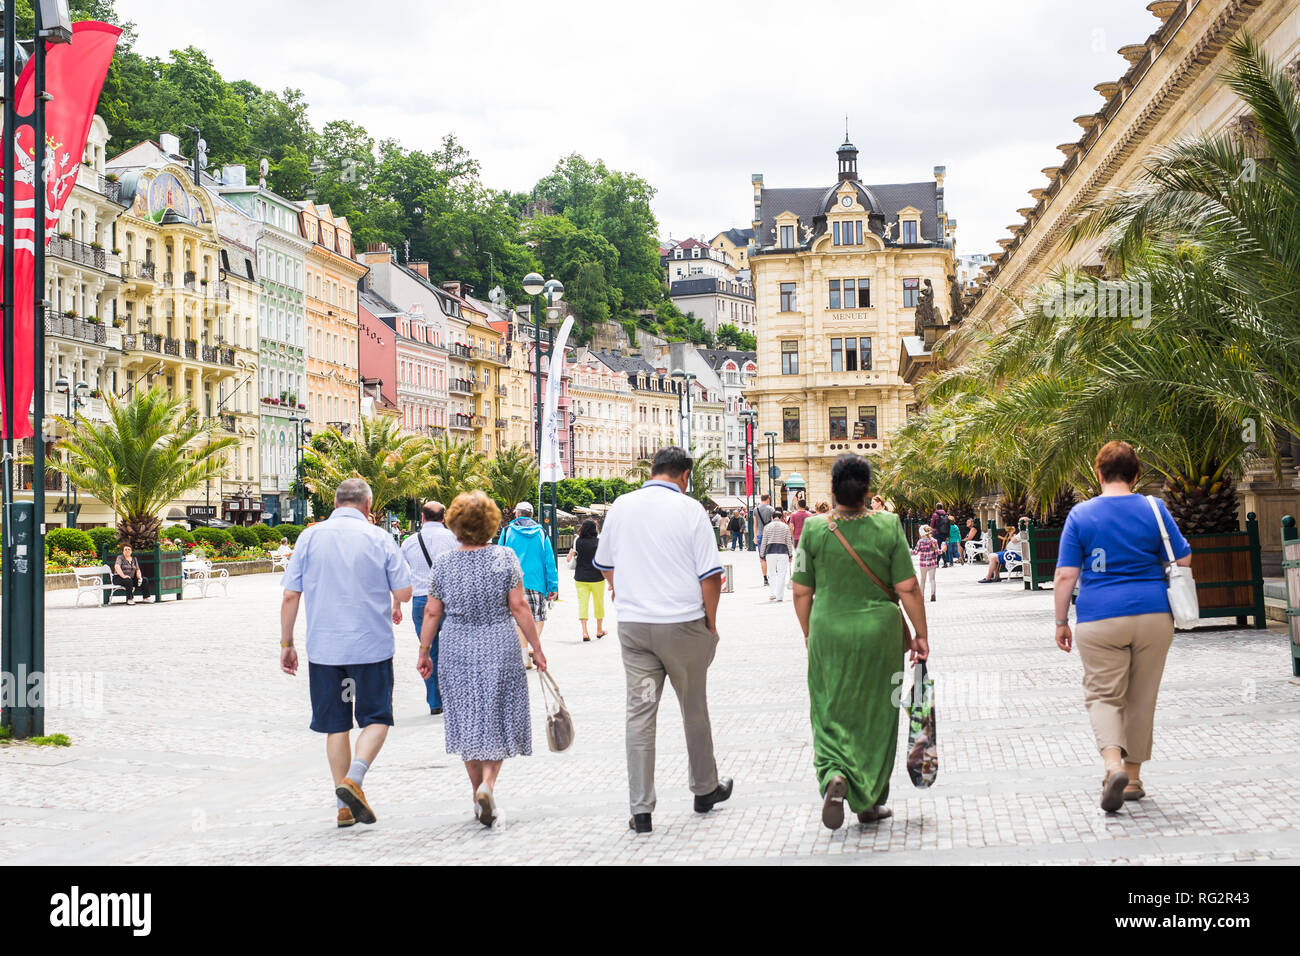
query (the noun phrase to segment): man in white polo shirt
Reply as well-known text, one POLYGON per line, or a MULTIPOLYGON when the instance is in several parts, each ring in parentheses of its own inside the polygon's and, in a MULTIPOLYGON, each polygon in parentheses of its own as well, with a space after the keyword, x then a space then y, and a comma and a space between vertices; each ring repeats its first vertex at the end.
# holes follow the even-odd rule
POLYGON ((627 684, 626 742, 632 818, 628 826, 638 833, 652 832, 651 815, 655 806, 655 737, 658 705, 665 677, 671 681, 681 706, 689 760, 690 782, 696 812, 703 813, 730 797, 734 782, 717 774, 707 702, 706 679, 718 640, 716 617, 722 582, 716 539, 703 506, 685 494, 693 461, 684 449, 672 445, 659 451, 652 462, 650 479, 638 490, 619 497, 609 510, 593 563, 608 580, 618 616, 618 627, 627 684))

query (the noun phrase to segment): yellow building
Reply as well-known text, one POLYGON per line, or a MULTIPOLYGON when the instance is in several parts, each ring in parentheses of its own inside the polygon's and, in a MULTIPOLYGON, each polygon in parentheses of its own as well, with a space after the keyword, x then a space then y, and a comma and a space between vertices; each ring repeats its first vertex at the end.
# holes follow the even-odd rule
MULTIPOLYGON (((1104 102, 1096 112, 1075 117, 1082 136, 1057 148, 1065 159, 1054 159, 1042 170, 1047 183, 1034 183, 1028 191, 1031 201, 1016 213, 1022 221, 1008 227, 1012 237, 998 241, 1002 248, 982 270, 966 319, 1000 328, 1011 314, 1014 302, 1063 266, 1094 268, 1103 266, 1103 238, 1082 242, 1070 249, 1065 237, 1073 209, 1110 191, 1133 186, 1142 175, 1144 162, 1158 149, 1181 139, 1230 131, 1248 138, 1255 135, 1244 104, 1221 80, 1230 63, 1225 44, 1243 30, 1249 32, 1275 62, 1289 69, 1293 77, 1300 71, 1300 2, 1293 0, 1263 3, 1252 0, 1209 0, 1193 4, 1161 2, 1148 5, 1159 24, 1143 41, 1119 47, 1123 73, 1093 86, 1104 102)), ((1259 520, 1265 574, 1280 574, 1282 517, 1300 507, 1294 476, 1278 482, 1268 464, 1247 473, 1238 484, 1241 517, 1255 511, 1259 520)), ((1300 463, 1300 445, 1293 444, 1282 473, 1296 474, 1289 466, 1300 463)), ((995 497, 982 502, 984 517, 994 516, 995 497)), ((946 357, 959 364, 963 354, 955 348, 946 357)))
POLYGON ((887 447, 890 434, 905 422, 914 393, 898 372, 900 340, 915 331, 915 309, 929 294, 947 306, 947 276, 953 272, 952 231, 943 206, 942 167, 935 169, 935 181, 867 186, 858 179, 856 148, 846 140, 837 151, 838 177, 831 185, 806 188, 765 188, 762 175, 753 176, 755 245, 749 250, 758 319, 758 374, 746 397, 758 408, 760 431, 776 431, 776 464, 782 471, 776 487, 784 504, 805 490, 810 504, 830 500, 830 466, 843 453, 878 454, 887 447))
POLYGON ((733 269, 740 270, 749 269, 748 248, 754 237, 753 228, 743 229, 732 228, 718 234, 709 242, 709 246, 722 252, 733 269))
POLYGON ((120 180, 120 196, 128 205, 116 225, 123 263, 118 318, 122 321, 125 381, 123 392, 163 385, 170 395, 184 397, 206 419, 219 421, 220 434, 239 436, 241 445, 231 453, 227 475, 192 491, 163 512, 164 519, 182 519, 188 512, 249 523, 261 518, 257 452, 257 277, 252 252, 218 235, 213 196, 196 187, 174 136, 162 135, 160 143, 144 142, 126 151, 106 165, 120 180))
POLYGON ((583 349, 568 366, 568 388, 574 420, 571 426, 572 440, 573 478, 624 478, 635 463, 632 425, 636 403, 627 375, 612 368, 583 349))
POLYGON ((509 364, 505 354, 505 337, 492 323, 496 317, 487 306, 469 297, 468 290, 460 282, 448 281, 441 286, 461 307, 461 317, 469 324, 464 332, 464 343, 469 349, 468 359, 471 388, 469 403, 475 447, 490 458, 508 445, 509 409, 507 382, 509 364))
POLYGON ((660 448, 681 443, 682 388, 671 378, 668 368, 662 363, 652 364, 639 354, 624 354, 620 351, 592 350, 590 355, 627 379, 632 391, 634 404, 631 431, 631 442, 633 462, 652 458, 660 448))
POLYGON ((305 304, 307 340, 306 398, 285 395, 282 400, 293 398, 306 405, 308 416, 318 426, 331 425, 348 434, 359 424, 361 395, 358 360, 357 290, 359 281, 369 268, 355 259, 350 228, 345 217, 334 217, 328 205, 303 202, 299 216, 302 234, 311 245, 305 258, 305 304))

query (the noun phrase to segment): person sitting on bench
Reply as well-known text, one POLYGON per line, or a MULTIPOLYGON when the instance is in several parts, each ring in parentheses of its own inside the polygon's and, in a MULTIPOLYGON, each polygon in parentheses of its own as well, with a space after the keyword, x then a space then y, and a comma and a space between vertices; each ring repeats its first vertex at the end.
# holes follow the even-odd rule
POLYGON ((133 556, 133 548, 129 545, 123 545, 122 552, 117 558, 113 567, 112 580, 114 584, 120 587, 125 591, 127 605, 135 604, 135 594, 137 590, 144 591, 144 582, 139 563, 133 556))

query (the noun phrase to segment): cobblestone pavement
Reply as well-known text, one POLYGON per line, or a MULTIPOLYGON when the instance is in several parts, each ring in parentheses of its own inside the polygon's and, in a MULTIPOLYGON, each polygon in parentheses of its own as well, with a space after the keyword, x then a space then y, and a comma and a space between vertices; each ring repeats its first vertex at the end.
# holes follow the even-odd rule
POLYGON ((719 770, 737 780, 733 799, 706 816, 692 813, 679 713, 670 696, 660 713, 656 832, 639 838, 629 833, 622 722, 623 679, 616 636, 580 644, 571 574, 562 574, 562 598, 545 630, 544 645, 574 715, 578 741, 566 755, 546 751, 540 695, 532 683, 535 756, 508 761, 497 789, 504 823, 488 831, 473 821, 469 786, 460 762, 444 752, 441 718, 427 715, 415 666, 416 637, 406 621, 399 629, 394 729, 365 786, 380 823, 338 832, 322 738, 310 732, 306 675, 290 678, 278 672, 278 574, 234 579, 227 598, 73 610, 70 594, 53 593, 47 619, 51 701, 46 730, 70 734, 71 749, 0 746, 0 863, 808 863, 1201 863, 1293 861, 1300 857, 1300 686, 1290 680, 1285 637, 1272 631, 1224 630, 1178 635, 1169 658, 1157 718, 1155 758, 1143 772, 1149 798, 1108 818, 1095 805, 1101 771, 1082 704, 1080 662, 1051 643, 1051 592, 1026 593, 1019 582, 977 586, 978 568, 939 569, 940 601, 928 605, 938 697, 940 773, 932 790, 914 789, 900 762, 892 786, 893 819, 863 828, 854 821, 834 834, 822 829, 812 762, 803 646, 790 602, 769 604, 752 555, 728 554, 736 590, 721 599, 721 641, 709 680, 719 770))

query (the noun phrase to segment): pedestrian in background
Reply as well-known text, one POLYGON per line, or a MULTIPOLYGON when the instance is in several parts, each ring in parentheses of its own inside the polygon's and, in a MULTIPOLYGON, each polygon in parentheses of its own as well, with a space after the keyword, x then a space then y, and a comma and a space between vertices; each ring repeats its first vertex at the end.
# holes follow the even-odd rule
POLYGON ((547 665, 524 586, 524 573, 514 550, 490 543, 502 519, 497 505, 480 490, 457 495, 447 512, 447 523, 459 546, 436 557, 432 569, 417 669, 426 680, 432 674, 431 645, 441 626, 441 688, 445 702, 444 728, 446 751, 462 758, 474 792, 474 811, 480 823, 490 827, 498 817, 495 788, 504 760, 517 755, 531 755, 531 727, 527 679, 515 642, 516 627, 524 634, 539 669, 546 670, 547 665))
POLYGON ((936 539, 944 544, 941 557, 943 566, 950 567, 952 563, 947 546, 949 538, 949 531, 950 519, 942 503, 938 503, 930 518, 929 524, 936 539))
POLYGON ((760 564, 764 585, 768 585, 768 568, 766 560, 762 556, 763 551, 762 546, 764 529, 771 520, 775 510, 770 503, 770 495, 764 493, 760 498, 760 503, 755 510, 756 519, 757 537, 756 547, 760 553, 760 564))
POLYGON ((606 634, 603 624, 605 613, 605 577, 593 564, 599 541, 597 522, 589 518, 583 521, 569 555, 574 561, 574 577, 583 642, 591 642, 587 625, 589 608, 594 605, 596 621, 596 639, 603 638, 606 634))
POLYGON ((804 498, 800 497, 796 499, 796 507, 787 519, 795 545, 798 546, 804 524, 808 518, 813 517, 812 513, 807 510, 804 498))
POLYGON ((950 520, 949 525, 946 547, 948 551, 949 564, 960 563, 961 559, 961 543, 960 530, 956 521, 950 520))
POLYGON ((1141 800, 1145 795, 1140 766, 1151 757, 1155 706, 1166 659, 1175 632, 1167 592, 1165 534, 1178 566, 1191 566, 1191 549, 1162 500, 1133 493, 1142 465, 1130 443, 1112 440, 1100 449, 1093 464, 1102 493, 1071 508, 1062 531, 1054 581, 1056 644, 1067 654, 1077 642, 1082 664, 1085 703, 1105 768, 1100 805, 1104 811, 1115 812, 1125 800, 1141 800), (1067 621, 1074 584, 1079 585, 1076 607, 1077 640, 1067 621))
POLYGON ((942 546, 934 539, 932 528, 928 525, 923 525, 920 529, 920 535, 916 545, 911 552, 918 557, 919 574, 918 578, 920 591, 923 595, 928 581, 930 592, 930 601, 936 601, 936 572, 939 561, 939 557, 942 546))
POLYGON ((928 635, 924 604, 899 516, 866 508, 872 468, 860 455, 844 454, 832 465, 831 480, 836 509, 829 516, 808 521, 800 541, 793 574, 795 607, 808 651, 808 682, 811 706, 815 768, 823 797, 822 822, 833 831, 843 825, 845 800, 863 824, 891 816, 887 801, 898 735, 899 706, 895 696, 904 653, 910 651, 912 661, 928 658, 928 635), (910 638, 897 605, 900 598, 916 637, 910 638))
MULTIPOLYGON (((529 501, 520 501, 515 508, 515 517, 502 534, 500 543, 516 553, 524 573, 524 592, 529 604, 539 638, 548 615, 549 605, 558 595, 558 570, 553 548, 544 528, 533 520, 534 509, 529 501)), ((522 655, 527 659, 526 668, 531 669, 533 664, 525 635, 521 630, 518 637, 522 655)))
POLYGON ((692 468, 692 457, 679 446, 661 448, 652 461, 650 478, 639 490, 620 496, 610 508, 594 562, 609 582, 619 618, 618 629, 627 686, 626 740, 631 816, 628 826, 637 833, 650 833, 656 803, 655 768, 657 712, 665 678, 671 681, 681 709, 695 812, 705 813, 731 796, 734 781, 718 775, 707 702, 707 674, 718 644, 717 613, 723 574, 704 508, 685 494, 692 468))
POLYGON ((335 493, 334 510, 327 520, 312 524, 301 533, 282 581, 284 591, 281 610, 281 670, 290 675, 297 674, 298 660, 293 631, 303 594, 307 594, 306 649, 312 712, 311 729, 326 735, 326 749, 335 788, 338 828, 350 827, 357 822, 373 824, 377 818, 362 789, 365 776, 380 751, 393 720, 392 708, 394 637, 391 607, 411 599, 410 573, 391 537, 371 520, 371 488, 362 478, 351 478, 341 482, 335 493), (361 728, 353 757, 350 736, 354 722, 361 728))
POLYGON ((783 601, 786 583, 794 550, 793 537, 780 509, 774 509, 773 516, 761 535, 760 557, 769 570, 771 581, 765 574, 764 583, 769 584, 770 594, 769 601, 783 601))
POLYGON ((744 528, 744 523, 738 510, 733 510, 728 523, 728 530, 731 536, 731 550, 736 551, 742 547, 744 528))
MULTIPOLYGON (((402 543, 401 552, 411 574, 412 597, 411 616, 417 639, 421 638, 424 613, 427 601, 429 579, 434 558, 457 547, 456 536, 443 525, 445 506, 439 502, 430 500, 421 507, 421 528, 402 543)), ((432 715, 442 714, 443 707, 438 686, 438 638, 435 632, 430 654, 433 667, 431 676, 426 679, 426 701, 432 715)), ((395 601, 392 612, 393 624, 401 624, 401 605, 395 601)))

